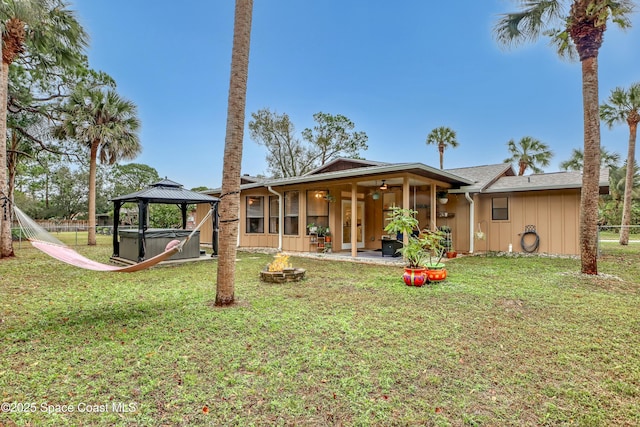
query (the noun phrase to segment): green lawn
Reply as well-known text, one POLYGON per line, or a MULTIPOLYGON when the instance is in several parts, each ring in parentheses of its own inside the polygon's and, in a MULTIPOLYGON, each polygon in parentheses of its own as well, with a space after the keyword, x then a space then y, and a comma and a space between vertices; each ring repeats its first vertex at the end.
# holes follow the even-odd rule
MULTIPOLYGON (((87 272, 58 262, 24 245, 16 260, 0 261, 0 338, 2 346, 0 384, 1 400, 20 412, 0 413, 0 425, 190 426, 194 425, 399 426, 521 426, 525 425, 640 426, 640 249, 607 244, 606 256, 599 261, 601 277, 581 277, 576 259, 529 257, 463 257, 448 261, 449 278, 445 283, 414 289, 402 284, 400 268, 292 257, 295 266, 307 268, 307 279, 301 283, 261 284, 258 273, 271 259, 269 255, 240 253, 237 265, 236 306, 222 309, 211 306, 215 296, 215 262, 156 268, 133 274, 87 272)), ((99 247, 77 249, 89 257, 103 261, 111 254, 110 237, 99 235, 99 247)))

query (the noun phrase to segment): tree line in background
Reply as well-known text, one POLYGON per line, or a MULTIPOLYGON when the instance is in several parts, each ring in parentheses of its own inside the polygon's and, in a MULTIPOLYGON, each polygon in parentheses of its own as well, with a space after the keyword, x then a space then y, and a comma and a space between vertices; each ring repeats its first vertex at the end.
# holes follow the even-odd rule
MULTIPOLYGON (((0 85, 0 104, 8 106, 0 110, 0 195, 5 217, 10 217, 9 207, 18 197, 25 205, 35 207, 33 213, 69 217, 81 210, 87 214, 89 225, 88 245, 95 244, 96 211, 98 202, 97 185, 104 185, 105 177, 98 177, 98 163, 113 165, 119 160, 132 159, 141 151, 138 130, 140 125, 135 104, 118 96, 115 82, 107 73, 90 69, 84 51, 87 45, 88 36, 64 0, 9 0, 0 4, 0 23, 2 27, 2 69, 0 85), (37 181, 45 180, 43 199, 34 199, 36 183, 17 183, 19 175, 37 181), (78 204, 86 204, 82 210, 78 204), (19 194, 15 194, 19 184, 19 194)), ((13 256, 10 221, 2 221, 0 229, 0 258, 13 256)))

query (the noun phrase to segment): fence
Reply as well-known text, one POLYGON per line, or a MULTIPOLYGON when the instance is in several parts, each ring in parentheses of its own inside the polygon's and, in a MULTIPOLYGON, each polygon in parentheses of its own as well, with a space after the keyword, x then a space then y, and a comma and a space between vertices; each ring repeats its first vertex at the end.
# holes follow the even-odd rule
MULTIPOLYGON (((53 236, 59 239, 61 233, 67 234, 64 239, 65 243, 75 245, 86 245, 87 239, 87 235, 89 228, 87 221, 82 221, 70 222, 60 225, 52 221, 38 221, 38 224, 53 236)), ((13 223, 11 231, 15 244, 18 248, 22 248, 26 239, 17 223, 13 223)), ((101 235, 106 235, 111 236, 113 233, 113 226, 96 226, 96 234, 101 235)), ((126 229, 137 228, 137 226, 126 226, 120 225, 119 230, 126 229)))

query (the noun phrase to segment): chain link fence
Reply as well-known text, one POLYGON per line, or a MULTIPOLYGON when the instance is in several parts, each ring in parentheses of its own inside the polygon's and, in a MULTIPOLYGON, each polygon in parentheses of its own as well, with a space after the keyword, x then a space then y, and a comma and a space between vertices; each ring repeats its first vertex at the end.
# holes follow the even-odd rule
MULTIPOLYGON (((87 245, 87 237, 89 229, 88 225, 81 223, 79 224, 47 225, 43 227, 53 236, 64 242, 65 244, 75 246, 87 245)), ((26 238, 22 232, 20 227, 16 225, 11 228, 12 236, 14 243, 14 247, 19 248, 30 247, 26 238)), ((96 236, 113 236, 113 226, 96 226, 96 236)), ((137 226, 124 226, 120 225, 118 230, 127 229, 137 229, 137 226)), ((111 238, 107 241, 111 244, 111 238)))

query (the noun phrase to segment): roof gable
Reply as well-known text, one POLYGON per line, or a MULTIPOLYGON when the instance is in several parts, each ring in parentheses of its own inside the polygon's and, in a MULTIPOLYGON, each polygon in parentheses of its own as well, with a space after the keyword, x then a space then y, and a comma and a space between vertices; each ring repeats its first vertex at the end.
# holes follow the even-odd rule
POLYGON ((490 186, 502 177, 507 176, 514 176, 515 173, 510 163, 502 163, 500 164, 487 165, 452 169, 447 169, 446 171, 453 174, 467 179, 473 182, 470 186, 465 186, 461 189, 465 192, 481 192, 490 186))
POLYGON ((362 159, 342 158, 342 157, 333 160, 309 172, 304 175, 313 175, 330 172, 334 172, 366 167, 386 165, 390 163, 379 162, 362 159))

